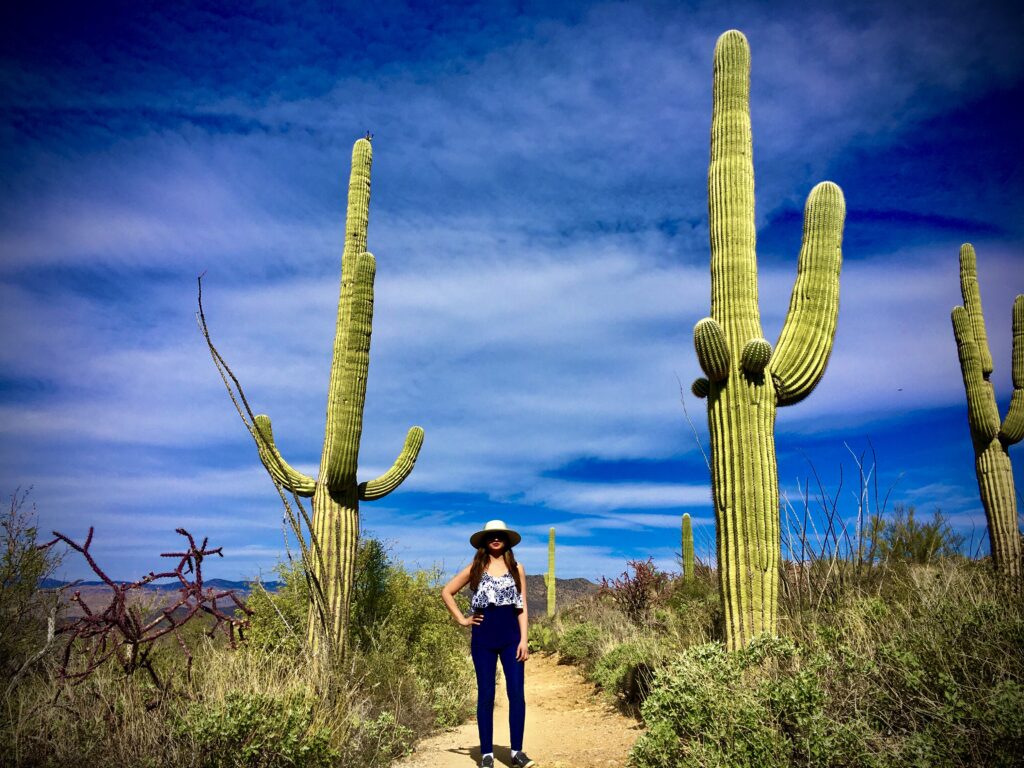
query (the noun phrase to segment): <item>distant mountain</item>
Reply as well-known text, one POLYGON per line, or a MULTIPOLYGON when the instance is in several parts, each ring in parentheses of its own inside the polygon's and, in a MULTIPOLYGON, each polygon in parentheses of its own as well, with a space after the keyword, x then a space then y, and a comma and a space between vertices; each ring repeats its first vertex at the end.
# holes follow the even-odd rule
MULTIPOLYGON (((583 597, 596 593, 600 586, 584 578, 564 579, 556 579, 556 607, 560 610, 567 607, 583 597)), ((527 575, 527 595, 528 611, 531 616, 536 617, 546 615, 547 607, 547 591, 543 575, 527 575)))
MULTIPOLYGON (((582 578, 556 579, 557 607, 562 610, 583 597, 596 593, 599 588, 597 584, 582 578)), ((527 603, 531 619, 546 615, 547 593, 543 575, 527 575, 527 603)), ((159 603, 172 605, 180 585, 177 580, 168 578, 146 586, 141 592, 137 593, 137 599, 144 599, 145 595, 160 595, 159 603)), ((104 596, 109 595, 109 588, 102 580, 78 581, 71 590, 65 594, 68 598, 71 591, 80 591, 90 606, 102 605, 104 596)), ((243 599, 250 593, 255 582, 218 579, 210 579, 203 582, 206 588, 218 591, 232 590, 243 599)), ((41 584, 43 589, 56 589, 69 586, 72 582, 44 578, 41 584)), ((277 581, 261 582, 268 591, 274 592, 281 584, 277 581)), ((464 591, 468 598, 468 587, 464 591)), ((440 601, 440 587, 437 591, 440 601)))
MULTIPOLYGON (((233 581, 222 579, 209 579, 204 581, 204 587, 214 589, 218 591, 231 590, 241 593, 248 593, 252 590, 253 581, 233 581)), ((71 582, 47 578, 42 580, 40 586, 45 589, 57 589, 74 583, 76 588, 103 588, 107 586, 104 581, 94 580, 71 582)), ((176 591, 181 587, 180 582, 173 578, 166 578, 145 586, 145 589, 156 591, 176 591)), ((268 581, 261 584, 269 591, 275 591, 281 583, 277 581, 268 581)), ((126 583, 121 580, 113 579, 117 583, 126 583)))

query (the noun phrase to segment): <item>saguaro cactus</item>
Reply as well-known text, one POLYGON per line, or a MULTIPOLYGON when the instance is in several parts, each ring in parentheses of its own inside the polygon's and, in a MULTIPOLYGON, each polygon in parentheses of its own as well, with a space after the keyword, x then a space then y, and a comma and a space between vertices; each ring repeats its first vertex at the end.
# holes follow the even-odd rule
POLYGON ((684 582, 693 582, 695 574, 694 566, 695 568, 694 548, 691 517, 687 512, 682 516, 681 539, 681 546, 683 573, 684 582))
POLYGON ((1017 295, 1013 307, 1012 381, 1014 389, 1006 418, 1001 422, 990 376, 993 370, 993 362, 988 344, 977 278, 976 255, 972 244, 962 244, 960 251, 960 281, 964 305, 952 309, 952 322, 967 398, 969 424, 975 455, 975 464, 981 499, 986 513, 993 564, 998 572, 1012 580, 1019 581, 1022 573, 1021 550, 1014 480, 1008 447, 1024 438, 1024 295, 1017 295))
POLYGON ((846 205, 840 188, 829 182, 820 183, 810 192, 805 209, 802 246, 788 313, 775 350, 763 337, 758 307, 752 150, 749 104, 750 51, 744 34, 734 30, 722 34, 715 47, 709 195, 711 262, 711 316, 698 321, 694 331, 696 353, 707 378, 694 381, 693 393, 708 399, 719 580, 725 614, 726 642, 731 649, 742 647, 760 632, 776 632, 780 550, 778 488, 774 438, 775 408, 794 404, 807 396, 823 374, 831 350, 837 321, 841 244, 846 205))
POLYGON ((554 616, 556 609, 556 588, 555 565, 555 527, 550 527, 549 532, 548 555, 548 569, 544 576, 547 594, 547 615, 554 616))
MULTIPOLYGON (((273 479, 299 496, 312 497, 313 513, 311 547, 314 568, 324 594, 327 625, 332 646, 344 651, 359 529, 359 502, 381 499, 400 485, 412 470, 423 441, 424 431, 416 425, 409 430, 402 450, 392 467, 378 478, 358 484, 356 477, 366 389, 373 310, 373 292, 376 262, 372 254, 366 252, 372 152, 369 140, 360 138, 353 147, 339 303, 328 394, 326 429, 317 481, 290 467, 275 447, 270 417, 261 414, 255 419, 260 457, 273 479)), ((310 621, 310 641, 315 649, 319 642, 316 621, 310 621)))

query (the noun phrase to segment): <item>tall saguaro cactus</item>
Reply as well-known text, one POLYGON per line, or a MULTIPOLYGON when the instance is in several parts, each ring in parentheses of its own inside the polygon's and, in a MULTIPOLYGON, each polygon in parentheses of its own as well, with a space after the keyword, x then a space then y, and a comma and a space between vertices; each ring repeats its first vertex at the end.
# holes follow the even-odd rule
MULTIPOLYGON (((360 484, 356 478, 366 390, 373 311, 373 292, 376 262, 372 254, 366 252, 372 152, 369 140, 359 139, 353 147, 340 292, 328 394, 325 436, 317 481, 297 471, 285 461, 275 446, 270 418, 261 414, 255 419, 260 457, 275 481, 299 496, 312 497, 313 513, 311 543, 313 566, 323 593, 326 624, 331 645, 344 651, 359 529, 359 502, 381 499, 399 486, 412 470, 423 441, 423 429, 414 425, 408 432, 403 449, 391 468, 378 478, 360 484)), ((310 621, 310 643, 318 648, 317 621, 310 621)))
POLYGON ((684 582, 693 582, 695 574, 695 566, 694 547, 691 516, 687 513, 682 516, 681 535, 681 550, 684 582))
POLYGON ((1013 307, 1012 381, 1014 389, 1006 418, 1001 422, 990 376, 993 371, 993 362, 988 343, 977 278, 976 255, 972 244, 962 244, 960 251, 960 277, 963 305, 952 309, 952 322, 967 398, 969 426, 975 453, 975 464, 981 499, 986 513, 993 563, 999 574, 1018 582, 1022 574, 1021 551, 1014 480, 1008 447, 1024 438, 1024 295, 1017 295, 1013 307))
POLYGON ((693 393, 708 399, 719 580, 725 614, 726 641, 730 650, 745 646, 756 634, 776 632, 780 550, 778 487, 774 437, 775 408, 795 404, 810 394, 824 372, 836 330, 845 203, 841 190, 829 181, 818 184, 808 196, 796 279, 783 329, 775 350, 763 336, 759 315, 755 240, 754 185, 749 98, 750 51, 745 36, 734 30, 722 34, 715 47, 709 195, 711 262, 711 316, 698 322, 694 331, 696 354, 707 377, 694 382, 693 393))
POLYGON ((555 565, 555 527, 550 527, 549 532, 548 555, 548 569, 544 576, 547 595, 547 616, 553 616, 556 611, 556 588, 555 565))

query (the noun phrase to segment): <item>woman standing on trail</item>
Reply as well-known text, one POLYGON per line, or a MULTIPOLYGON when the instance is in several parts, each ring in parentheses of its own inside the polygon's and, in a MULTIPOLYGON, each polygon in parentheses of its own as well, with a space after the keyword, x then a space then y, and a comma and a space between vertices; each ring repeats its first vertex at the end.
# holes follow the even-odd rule
POLYGON ((463 626, 472 626, 471 654, 475 669, 478 689, 477 718, 480 740, 481 768, 493 768, 493 712, 497 658, 501 658, 509 702, 511 761, 512 768, 530 768, 538 765, 522 751, 525 721, 524 664, 528 657, 527 632, 527 607, 525 591, 525 571, 515 558, 511 549, 521 541, 521 536, 499 520, 492 520, 470 537, 470 543, 477 551, 472 563, 457 574, 442 590, 442 598, 455 619, 463 626), (474 614, 465 618, 453 598, 467 583, 472 591, 471 607, 474 614))

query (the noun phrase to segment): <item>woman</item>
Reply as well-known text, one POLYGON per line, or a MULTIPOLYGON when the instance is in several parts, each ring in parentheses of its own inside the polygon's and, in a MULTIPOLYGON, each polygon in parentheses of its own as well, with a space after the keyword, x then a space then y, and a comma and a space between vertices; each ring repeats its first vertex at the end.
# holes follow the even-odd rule
POLYGON ((456 575, 442 590, 442 598, 455 619, 463 626, 472 626, 471 652, 478 686, 477 713, 481 755, 480 768, 493 768, 493 715, 496 663, 500 656, 505 677, 509 706, 511 761, 512 768, 530 768, 537 765, 522 750, 525 720, 524 663, 528 659, 527 628, 528 617, 525 590, 525 570, 515 559, 512 550, 522 537, 499 520, 492 520, 470 537, 470 543, 477 551, 472 563, 456 575), (474 613, 466 618, 458 608, 453 596, 469 583, 472 591, 471 607, 474 613))

